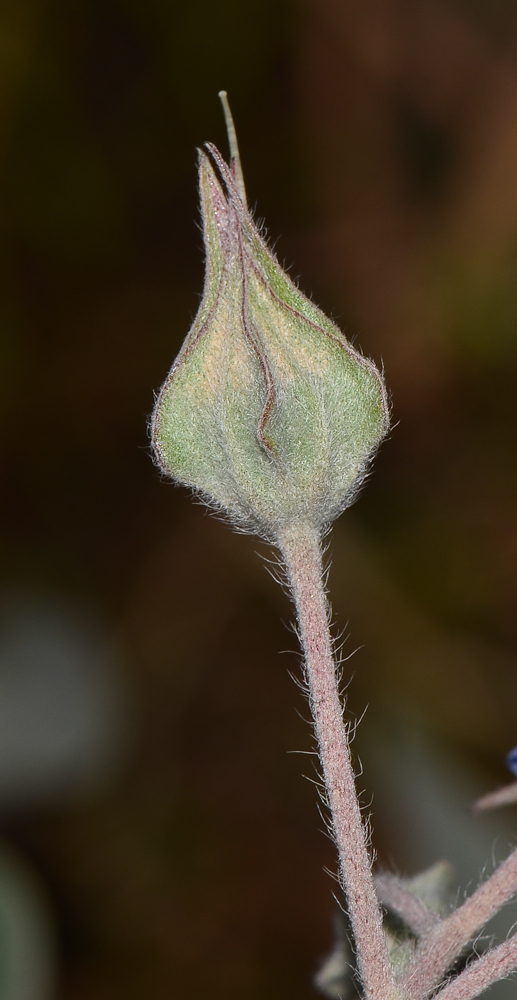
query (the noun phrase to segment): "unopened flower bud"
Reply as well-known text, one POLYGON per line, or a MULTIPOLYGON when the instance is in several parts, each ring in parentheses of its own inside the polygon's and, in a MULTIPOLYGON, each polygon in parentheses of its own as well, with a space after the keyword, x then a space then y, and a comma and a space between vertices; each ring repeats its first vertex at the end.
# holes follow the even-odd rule
POLYGON ((198 314, 157 400, 152 423, 153 446, 161 469, 180 483, 193 487, 212 507, 225 512, 241 526, 273 539, 291 522, 302 520, 320 528, 328 524, 352 501, 372 455, 388 428, 388 407, 383 379, 373 363, 353 349, 339 329, 292 283, 261 236, 246 207, 240 166, 235 154, 229 168, 214 145, 206 145, 209 156, 200 151, 199 177, 206 260, 205 288, 198 314))

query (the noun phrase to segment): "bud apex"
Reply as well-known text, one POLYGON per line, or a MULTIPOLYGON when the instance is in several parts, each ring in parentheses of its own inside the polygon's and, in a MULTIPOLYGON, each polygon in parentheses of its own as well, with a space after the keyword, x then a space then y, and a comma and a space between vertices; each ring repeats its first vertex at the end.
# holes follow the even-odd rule
POLYGON ((228 514, 236 524, 274 540, 291 522, 303 520, 323 529, 352 501, 371 457, 388 428, 388 407, 383 379, 373 363, 354 350, 336 326, 300 292, 284 272, 256 228, 241 196, 236 157, 229 168, 214 145, 206 146, 211 158, 200 152, 199 177, 206 260, 205 288, 198 314, 158 398, 152 421, 153 446, 160 468, 178 482, 196 489, 211 506, 228 514))

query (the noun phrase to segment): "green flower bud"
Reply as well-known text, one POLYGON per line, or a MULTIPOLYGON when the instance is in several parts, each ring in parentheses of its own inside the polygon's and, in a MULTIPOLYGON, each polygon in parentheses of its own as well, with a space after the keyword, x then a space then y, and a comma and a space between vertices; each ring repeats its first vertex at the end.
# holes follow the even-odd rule
POLYGON ((198 314, 157 400, 152 423, 152 438, 157 461, 164 473, 195 489, 213 507, 228 514, 239 526, 274 539, 290 522, 302 520, 322 529, 352 502, 373 454, 388 428, 388 406, 383 379, 373 363, 354 350, 339 330, 290 280, 258 231, 247 209, 235 141, 230 133, 234 153, 230 169, 214 146, 206 145, 210 158, 200 151, 199 178, 206 261, 205 287, 198 314))

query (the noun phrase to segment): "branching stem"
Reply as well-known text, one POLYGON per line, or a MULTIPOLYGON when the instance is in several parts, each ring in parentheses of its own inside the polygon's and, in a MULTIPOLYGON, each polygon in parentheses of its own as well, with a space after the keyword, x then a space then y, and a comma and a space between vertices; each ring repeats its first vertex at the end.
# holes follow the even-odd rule
POLYGON ((402 1000, 408 993, 396 983, 390 967, 382 925, 382 918, 375 891, 365 833, 357 798, 348 742, 337 685, 335 666, 329 629, 328 610, 322 579, 322 565, 319 533, 309 524, 298 523, 279 533, 278 543, 285 561, 296 608, 301 641, 304 650, 311 706, 334 833, 339 855, 340 873, 346 894, 356 949, 359 972, 363 984, 366 1000, 402 1000))
POLYGON ((435 927, 419 946, 412 961, 409 966, 404 980, 415 1000, 423 1000, 432 988, 437 985, 446 973, 452 962, 474 936, 517 890, 517 850, 514 850, 509 856, 495 871, 465 902, 435 927))
POLYGON ((458 976, 449 983, 438 995, 439 1000, 473 1000, 478 997, 493 983, 505 978, 517 965, 517 936, 513 936, 472 963, 458 976))

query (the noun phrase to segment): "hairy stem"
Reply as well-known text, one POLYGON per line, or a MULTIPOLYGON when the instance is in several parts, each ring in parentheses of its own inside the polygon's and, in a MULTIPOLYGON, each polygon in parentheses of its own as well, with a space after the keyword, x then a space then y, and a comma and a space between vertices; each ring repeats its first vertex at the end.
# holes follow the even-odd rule
POLYGON ((375 892, 365 834, 357 798, 346 729, 343 721, 328 621, 328 609, 323 586, 320 541, 319 534, 312 526, 299 523, 281 532, 277 541, 285 561, 296 608, 301 641, 304 651, 311 706, 334 833, 339 854, 340 872, 346 894, 357 954, 358 967, 367 1000, 399 1000, 407 994, 396 985, 389 961, 382 926, 382 918, 375 892))
POLYGON ((454 960, 474 936, 517 890, 517 849, 510 855, 482 885, 459 907, 448 917, 440 922, 420 944, 407 970, 404 981, 415 1000, 423 1000, 434 986, 440 982, 454 960))
POLYGON ((472 1000, 482 994, 490 985, 504 978, 517 967, 517 934, 500 945, 470 964, 463 972, 438 993, 437 1000, 472 1000))

